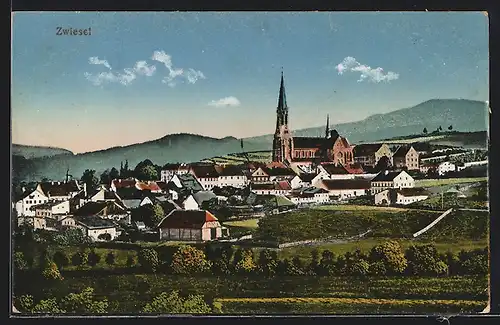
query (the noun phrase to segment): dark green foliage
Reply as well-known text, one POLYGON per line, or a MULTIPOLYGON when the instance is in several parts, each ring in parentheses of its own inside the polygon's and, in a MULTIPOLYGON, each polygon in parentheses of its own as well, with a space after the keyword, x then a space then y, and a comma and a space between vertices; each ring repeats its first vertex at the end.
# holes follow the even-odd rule
POLYGON ((13 258, 15 268, 19 270, 25 270, 28 268, 28 264, 24 257, 24 256, 23 252, 15 252, 13 258))
POLYGON ((145 270, 153 272, 156 272, 157 268, 158 268, 159 264, 158 254, 156 250, 151 248, 140 249, 138 256, 139 263, 145 270))
POLYGON ((408 262, 407 271, 410 274, 414 275, 431 276, 444 275, 448 273, 448 267, 446 263, 442 261, 434 245, 427 244, 429 245, 424 245, 410 246, 406 251, 405 255, 408 262))
POLYGON ((111 266, 115 264, 115 256, 113 252, 111 250, 106 256, 106 260, 105 258, 106 264, 109 264, 107 265, 111 266))
POLYGON ((70 263, 70 259, 67 253, 63 251, 58 251, 54 254, 53 258, 54 262, 60 267, 67 267, 70 263))
POLYGON ((127 267, 136 267, 138 262, 137 260, 137 256, 133 255, 129 255, 127 258, 127 259, 126 263, 127 267))
POLYGON ((92 267, 96 266, 99 262, 101 258, 101 257, 95 250, 91 250, 88 255, 88 262, 87 260, 88 265, 92 267))
POLYGON ((272 251, 268 249, 265 249, 260 252, 258 260, 258 268, 260 273, 266 276, 272 276, 276 274, 277 269, 279 260, 276 251, 272 251))
POLYGON ((332 275, 336 273, 336 264, 337 260, 335 254, 332 252, 328 250, 324 250, 322 253, 321 258, 318 269, 318 275, 322 275, 324 276, 328 275, 332 275))
POLYGON ((80 180, 85 183, 88 191, 89 191, 96 188, 99 184, 99 179, 96 175, 96 170, 86 169, 83 173, 83 174, 80 180))
POLYGON ((388 275, 395 275, 400 274, 404 272, 407 266, 407 261, 405 257, 404 253, 400 245, 397 241, 389 241, 382 244, 374 246, 371 250, 369 259, 371 263, 379 261, 383 262, 388 275))
POLYGON ((88 257, 89 251, 86 249, 76 252, 72 257, 72 262, 73 266, 85 266, 88 262, 88 257))

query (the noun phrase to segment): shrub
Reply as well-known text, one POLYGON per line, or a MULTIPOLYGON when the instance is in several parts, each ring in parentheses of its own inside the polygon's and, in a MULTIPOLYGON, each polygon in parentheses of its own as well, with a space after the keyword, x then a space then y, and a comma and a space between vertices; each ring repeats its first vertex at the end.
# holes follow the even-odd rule
POLYGON ((15 252, 13 257, 15 268, 19 270, 24 270, 28 268, 28 264, 24 257, 24 256, 23 252, 15 252))
POLYGON ((82 250, 75 253, 72 258, 72 264, 75 266, 83 266, 87 265, 88 261, 88 251, 86 250, 82 250))
POLYGON ((88 262, 87 260, 88 265, 92 267, 96 266, 99 262, 101 258, 101 256, 94 250, 92 250, 88 255, 88 262))
POLYGON ((212 308, 206 303, 201 295, 192 295, 186 298, 180 297, 178 291, 174 291, 169 294, 164 292, 154 298, 151 303, 145 305, 142 311, 144 313, 153 313, 176 314, 183 314, 187 313, 192 314, 207 314, 212 312, 212 308))
POLYGON ((55 262, 49 262, 44 268, 44 270, 42 272, 43 277, 48 280, 63 280, 63 278, 55 262))
POLYGON ((241 250, 241 257, 239 257, 234 267, 236 273, 244 274, 248 274, 253 272, 255 270, 257 266, 254 261, 253 255, 253 251, 250 249, 243 249, 245 250, 241 250))
POLYGON ((65 267, 69 265, 70 264, 70 260, 68 256, 65 252, 61 251, 57 251, 54 255, 53 258, 54 262, 61 267, 65 267))
POLYGON ((319 265, 318 270, 319 275, 331 275, 335 274, 336 268, 336 257, 334 253, 328 250, 323 250, 321 260, 319 265))
POLYGON ((133 255, 128 255, 126 263, 127 267, 136 267, 137 265, 137 256, 133 255))
POLYGON ((272 276, 276 274, 276 272, 278 265, 278 257, 276 252, 268 249, 267 249, 260 251, 258 262, 258 268, 260 273, 267 276, 272 276))
POLYGON ((381 276, 386 275, 387 272, 385 266, 384 262, 380 261, 378 261, 370 263, 369 268, 369 274, 377 276, 381 276))
POLYGON ((184 245, 179 247, 177 251, 173 254, 171 265, 171 270, 176 274, 197 274, 205 272, 209 270, 212 264, 207 260, 204 252, 192 246, 184 245))
POLYGON ((156 250, 151 248, 144 248, 146 249, 141 249, 138 256, 139 262, 140 265, 145 269, 154 272, 156 272, 157 268, 158 268, 159 264, 158 254, 156 250))
POLYGON ((106 257, 105 261, 107 265, 111 266, 114 265, 115 261, 115 256, 113 252, 111 250, 106 256, 106 257))
POLYGON ((409 247, 406 252, 406 257, 408 262, 407 269, 407 273, 414 275, 419 275, 423 276, 426 275, 430 276, 435 275, 442 275, 448 273, 448 266, 441 260, 436 248, 430 244, 425 245, 414 245, 409 247))
POLYGON ((363 276, 364 276, 370 273, 369 272, 370 265, 366 260, 362 259, 358 259, 352 264, 350 268, 350 272, 352 275, 363 276))
POLYGON ((397 241, 391 240, 379 245, 374 246, 370 252, 370 262, 380 261, 384 263, 385 268, 388 275, 393 275, 400 274, 404 272, 407 266, 407 261, 400 245, 397 241))
POLYGON ((484 255, 480 255, 478 254, 470 257, 464 261, 462 263, 461 268, 465 274, 472 275, 484 275, 488 274, 488 257, 484 255))

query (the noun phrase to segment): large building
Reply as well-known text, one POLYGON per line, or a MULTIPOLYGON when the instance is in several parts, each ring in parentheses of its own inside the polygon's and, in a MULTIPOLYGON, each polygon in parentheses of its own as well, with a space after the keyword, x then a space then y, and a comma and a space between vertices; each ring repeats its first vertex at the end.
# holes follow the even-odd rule
POLYGON ((321 162, 332 162, 336 164, 347 165, 354 163, 353 145, 352 147, 345 137, 340 136, 336 130, 329 131, 329 118, 327 115, 327 123, 324 137, 293 137, 288 125, 288 109, 285 90, 283 73, 282 73, 278 100, 276 126, 273 142, 273 161, 289 164, 297 163, 308 164, 318 164, 321 162))

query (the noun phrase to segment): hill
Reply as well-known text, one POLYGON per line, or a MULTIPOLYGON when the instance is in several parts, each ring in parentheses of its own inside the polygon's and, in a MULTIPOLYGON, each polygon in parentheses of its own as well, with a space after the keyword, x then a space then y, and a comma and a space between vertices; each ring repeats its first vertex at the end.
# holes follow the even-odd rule
POLYGON ((487 131, 465 132, 451 131, 453 132, 441 132, 437 134, 427 135, 420 134, 408 136, 395 137, 393 138, 376 141, 364 141, 359 143, 377 143, 398 144, 421 143, 428 143, 435 146, 447 146, 468 148, 483 149, 487 149, 488 137, 487 131))
MULTIPOLYGON (((461 99, 432 99, 412 107, 400 109, 384 114, 378 114, 370 116, 363 120, 355 122, 332 125, 331 128, 335 128, 340 134, 348 138, 351 143, 355 143, 365 141, 372 141, 416 134, 421 134, 424 127, 430 132, 436 129, 440 126, 445 130, 451 124, 454 130, 463 132, 486 131, 488 123, 487 106, 485 102, 461 99)), ((323 136, 325 126, 296 130, 292 130, 294 136, 323 136)), ((263 136, 248 138, 251 141, 265 142, 272 143, 273 134, 263 136)), ((293 111, 289 113, 293 116, 293 111)))
POLYGON ((54 147, 38 146, 22 145, 18 144, 12 144, 12 155, 21 156, 28 159, 44 157, 50 157, 58 155, 74 155, 70 150, 59 148, 54 147))
MULTIPOLYGON (((46 178, 57 180, 63 179, 68 167, 73 177, 80 177, 85 169, 93 169, 100 173, 106 169, 114 167, 119 168, 121 162, 128 160, 129 168, 134 168, 136 164, 147 158, 160 166, 168 162, 190 162, 202 160, 207 157, 222 156, 232 152, 241 152, 241 140, 231 137, 220 139, 184 133, 169 135, 156 140, 120 147, 115 147, 104 150, 74 155, 61 155, 54 157, 43 157, 25 160, 14 157, 13 162, 13 167, 19 180, 34 181, 46 178)), ((267 149, 266 144, 252 143, 245 143, 245 150, 258 150, 267 149)))
MULTIPOLYGON (((59 155, 51 157, 39 157, 24 161, 20 164, 13 164, 17 177, 21 180, 31 181, 46 178, 57 180, 63 178, 68 167, 74 177, 80 177, 85 169, 94 169, 99 173, 112 167, 119 167, 121 161, 129 160, 129 166, 133 168, 139 162, 147 158, 159 165, 171 162, 188 162, 197 161, 213 157, 227 157, 228 154, 241 152, 240 140, 233 137, 227 137, 219 139, 198 135, 182 133, 168 135, 159 139, 137 144, 75 155, 59 155)), ((362 141, 372 141, 400 136, 420 134, 424 127, 431 131, 442 125, 444 130, 451 124, 457 130, 462 132, 485 131, 487 126, 486 104, 478 101, 451 99, 436 100, 425 102, 413 107, 402 109, 385 114, 379 114, 371 116, 361 121, 332 126, 349 139, 350 143, 358 143, 362 141)), ((270 150, 272 146, 272 134, 264 136, 244 138, 244 151, 263 151, 270 150)), ((295 136, 323 136, 324 126, 292 131, 295 136)), ((234 156, 231 160, 241 160, 234 156)), ((274 114, 268 117, 274 119, 274 114)))

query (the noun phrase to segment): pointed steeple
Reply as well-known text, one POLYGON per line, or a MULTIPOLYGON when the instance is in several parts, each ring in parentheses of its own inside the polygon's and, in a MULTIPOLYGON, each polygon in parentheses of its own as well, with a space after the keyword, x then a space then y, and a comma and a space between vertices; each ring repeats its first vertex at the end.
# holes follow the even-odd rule
POLYGON ((326 138, 329 138, 330 136, 329 121, 329 114, 327 114, 326 127, 325 134, 326 138))
POLYGON ((279 95, 278 104, 278 108, 279 110, 283 110, 287 109, 286 97, 285 90, 283 72, 283 70, 281 70, 281 79, 279 95))

